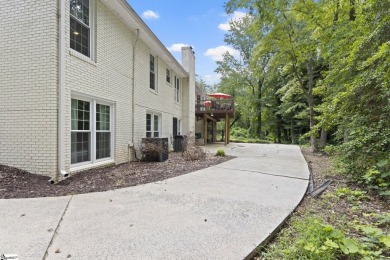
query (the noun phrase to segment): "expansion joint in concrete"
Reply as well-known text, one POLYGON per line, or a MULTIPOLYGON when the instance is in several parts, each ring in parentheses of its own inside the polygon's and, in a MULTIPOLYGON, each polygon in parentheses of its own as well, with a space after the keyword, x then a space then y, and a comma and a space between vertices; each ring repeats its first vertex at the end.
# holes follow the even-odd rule
POLYGON ((295 179, 299 180, 303 180, 307 181, 309 179, 300 177, 287 176, 285 175, 274 174, 263 172, 250 170, 246 170, 231 168, 220 167, 218 168, 229 170, 231 170, 243 172, 248 172, 257 173, 265 175, 280 177, 285 178, 295 179))
POLYGON ((51 239, 46 250, 44 255, 42 259, 43 260, 47 259, 49 252, 49 250, 53 243, 55 238, 58 234, 58 231, 62 222, 67 211, 71 201, 73 197, 73 195, 72 195, 69 200, 65 208, 57 225, 54 231, 51 239))

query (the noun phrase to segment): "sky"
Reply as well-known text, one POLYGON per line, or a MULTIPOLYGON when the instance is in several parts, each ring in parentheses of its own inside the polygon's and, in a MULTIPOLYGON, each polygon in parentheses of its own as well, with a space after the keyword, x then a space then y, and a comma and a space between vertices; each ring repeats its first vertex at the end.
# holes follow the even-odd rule
POLYGON ((196 74, 204 80, 208 84, 218 83, 221 77, 214 71, 217 67, 216 61, 222 59, 222 55, 228 51, 234 56, 238 56, 240 54, 224 42, 224 35, 228 32, 230 20, 242 17, 244 13, 236 12, 231 15, 227 15, 224 10, 224 4, 225 0, 127 0, 132 7, 161 41, 171 52, 177 60, 181 63, 181 47, 184 45, 193 47, 196 57, 196 74))

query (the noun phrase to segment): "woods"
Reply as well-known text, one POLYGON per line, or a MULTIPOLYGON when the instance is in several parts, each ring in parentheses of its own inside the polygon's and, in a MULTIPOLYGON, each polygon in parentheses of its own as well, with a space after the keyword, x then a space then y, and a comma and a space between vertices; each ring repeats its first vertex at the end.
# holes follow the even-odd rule
POLYGON ((231 21, 229 33, 225 37, 225 42, 240 52, 240 57, 234 57, 226 52, 223 61, 218 62, 217 72, 222 76, 218 89, 235 97, 240 117, 234 125, 235 129, 248 129, 248 135, 281 143, 309 143, 313 152, 324 150, 332 155, 338 170, 349 175, 383 195, 390 195, 389 187, 390 183, 390 1, 368 0, 364 1, 356 0, 229 0, 225 6, 226 13, 231 13, 238 10, 245 10, 247 15, 244 19, 231 21))

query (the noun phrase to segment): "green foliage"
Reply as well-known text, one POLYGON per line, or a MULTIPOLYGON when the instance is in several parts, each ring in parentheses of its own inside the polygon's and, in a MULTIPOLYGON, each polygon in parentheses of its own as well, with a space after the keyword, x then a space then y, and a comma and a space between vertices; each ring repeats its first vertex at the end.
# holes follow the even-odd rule
POLYGON ((282 246, 270 246, 272 247, 261 255, 264 259, 335 259, 344 257, 346 259, 356 259, 364 257, 373 257, 379 253, 375 252, 367 251, 363 243, 355 239, 348 237, 343 231, 325 223, 324 219, 308 216, 307 216, 302 219, 296 220, 292 223, 292 228, 283 234, 281 239, 286 242, 280 243, 282 246))
POLYGON ((335 191, 335 195, 339 197, 340 198, 345 198, 349 201, 351 202, 358 201, 363 201, 367 199, 367 192, 359 190, 351 190, 347 188, 339 188, 335 191))
POLYGON ((236 128, 232 128, 230 132, 230 136, 232 137, 241 138, 249 138, 249 134, 248 129, 241 128, 239 127, 234 127, 236 128))
POLYGON ((242 143, 273 143, 269 140, 267 140, 259 139, 250 135, 250 133, 249 129, 247 129, 239 127, 235 127, 231 129, 230 136, 230 140, 231 142, 242 143))
POLYGON ((232 24, 232 30, 226 37, 226 42, 241 52, 242 59, 236 59, 228 55, 219 64, 218 72, 222 74, 221 89, 229 90, 236 98, 237 106, 243 116, 238 125, 248 130, 248 136, 235 137, 245 139, 257 134, 259 127, 259 115, 261 115, 260 125, 264 136, 277 142, 310 142, 313 149, 317 148, 317 140, 323 132, 323 142, 333 144, 326 150, 332 152, 334 163, 339 172, 349 175, 358 182, 363 183, 383 196, 390 195, 390 23, 390 1, 373 0, 361 1, 338 0, 334 1, 295 0, 283 1, 229 0, 225 6, 227 13, 240 9, 246 9, 249 14, 243 21, 237 21, 232 24), (327 139, 325 133, 329 133, 327 139))
POLYGON ((217 156, 225 157, 226 155, 224 150, 222 149, 218 149, 216 153, 216 157, 217 156))
POLYGON ((355 226, 356 230, 362 232, 362 237, 360 240, 348 236, 344 231, 326 223, 322 218, 309 216, 304 217, 293 221, 290 229, 282 231, 278 240, 278 244, 272 244, 266 251, 261 253, 261 259, 345 259, 377 259, 382 257, 384 252, 389 249, 389 236, 383 234, 381 229, 369 225, 361 226, 355 226))
POLYGON ((367 170, 365 175, 363 176, 363 180, 366 185, 370 188, 376 190, 378 190, 380 195, 386 196, 390 196, 390 159, 386 160, 382 160, 378 162, 375 166, 367 170))

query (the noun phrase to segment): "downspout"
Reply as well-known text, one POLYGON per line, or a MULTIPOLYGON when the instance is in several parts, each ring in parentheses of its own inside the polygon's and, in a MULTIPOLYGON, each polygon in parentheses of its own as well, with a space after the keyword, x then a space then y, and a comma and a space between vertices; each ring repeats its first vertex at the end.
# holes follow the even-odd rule
MULTIPOLYGON (((135 119, 134 121, 135 115, 135 62, 136 46, 138 42, 139 38, 140 30, 136 28, 137 32, 136 39, 133 46, 132 69, 132 142, 130 147, 129 145, 129 148, 132 147, 135 157, 136 157, 135 142, 135 119)), ((129 154, 129 162, 130 160, 130 152, 129 154)))
POLYGON ((59 16, 60 20, 59 25, 59 51, 58 56, 59 60, 58 84, 58 165, 57 182, 61 175, 66 178, 69 174, 65 171, 65 56, 65 19, 66 7, 65 0, 60 0, 59 9, 59 16))

